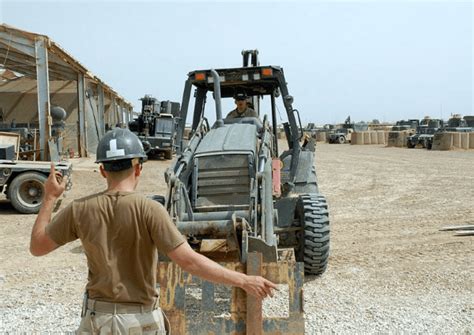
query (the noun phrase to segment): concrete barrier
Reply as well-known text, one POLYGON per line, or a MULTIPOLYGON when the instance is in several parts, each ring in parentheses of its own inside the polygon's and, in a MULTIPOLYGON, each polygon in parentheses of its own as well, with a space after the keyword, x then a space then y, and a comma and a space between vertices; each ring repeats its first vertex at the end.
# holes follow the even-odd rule
POLYGON ((469 133, 469 147, 470 149, 474 149, 474 132, 470 132, 472 133, 469 133))

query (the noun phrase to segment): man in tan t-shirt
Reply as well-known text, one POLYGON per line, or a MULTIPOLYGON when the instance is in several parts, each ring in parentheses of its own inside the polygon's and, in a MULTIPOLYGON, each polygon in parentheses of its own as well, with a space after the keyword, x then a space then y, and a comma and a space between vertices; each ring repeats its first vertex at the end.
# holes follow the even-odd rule
POLYGON ((236 103, 236 108, 227 114, 226 119, 230 119, 248 117, 253 117, 258 118, 258 114, 252 108, 248 107, 247 97, 246 93, 237 93, 234 95, 235 105, 236 103))
POLYGON ((194 251, 179 232, 162 205, 134 192, 141 174, 143 160, 147 157, 139 139, 127 129, 116 128, 105 135, 98 144, 97 162, 101 163, 100 171, 107 181, 107 190, 99 193, 75 200, 51 219, 54 202, 64 191, 66 182, 51 164, 50 175, 46 182, 43 203, 32 230, 30 250, 34 256, 45 255, 60 246, 79 238, 86 254, 89 272, 82 318, 78 333, 96 334, 101 333, 140 333, 147 330, 159 334, 165 334, 164 317, 158 306, 158 296, 155 289, 156 283, 157 249, 190 273, 212 282, 240 287, 249 294, 262 298, 271 295, 276 285, 260 276, 250 276, 227 269, 194 251))

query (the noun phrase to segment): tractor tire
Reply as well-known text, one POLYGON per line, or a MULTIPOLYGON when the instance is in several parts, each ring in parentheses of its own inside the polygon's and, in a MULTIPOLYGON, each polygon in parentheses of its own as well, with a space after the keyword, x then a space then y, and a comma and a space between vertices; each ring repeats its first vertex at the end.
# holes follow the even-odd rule
POLYGON ((297 250, 295 250, 297 261, 304 262, 305 273, 312 275, 320 275, 324 273, 327 267, 330 248, 330 229, 328 211, 327 205, 325 197, 320 194, 314 193, 310 194, 304 194, 300 196, 297 209, 298 216, 304 232, 299 237, 299 245, 297 250))
POLYGON ((343 144, 347 141, 346 140, 344 136, 340 136, 338 139, 338 143, 341 144, 343 144))
POLYGON ((16 176, 8 186, 8 197, 10 200, 13 207, 19 212, 25 214, 31 214, 38 213, 41 206, 44 194, 44 184, 47 178, 45 175, 38 172, 26 172, 16 176))
POLYGON ((409 139, 407 142, 407 148, 411 149, 414 148, 415 148, 415 146, 409 139))

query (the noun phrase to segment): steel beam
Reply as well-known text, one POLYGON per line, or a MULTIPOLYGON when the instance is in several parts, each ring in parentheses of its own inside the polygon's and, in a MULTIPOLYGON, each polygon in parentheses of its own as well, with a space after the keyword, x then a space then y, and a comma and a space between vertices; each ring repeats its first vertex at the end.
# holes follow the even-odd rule
POLYGON ((78 145, 80 157, 88 157, 87 152, 88 148, 87 143, 86 120, 85 115, 85 81, 84 74, 78 73, 77 85, 78 105, 78 114, 79 126, 78 141, 78 145))
POLYGON ((121 120, 120 111, 120 103, 117 103, 116 99, 114 98, 115 105, 114 103, 115 118, 114 122, 115 122, 114 126, 118 124, 120 124, 121 120))
POLYGON ((51 131, 50 127, 51 123, 50 110, 49 84, 48 61, 48 52, 45 39, 40 36, 35 42, 36 66, 37 86, 38 108, 39 131, 40 135, 40 159, 43 161, 48 159, 48 141, 51 135, 51 131))
POLYGON ((128 123, 132 121, 132 109, 131 107, 127 107, 127 125, 128 127, 128 123))
POLYGON ((108 93, 109 103, 110 104, 106 105, 105 118, 105 122, 108 126, 110 129, 112 126, 112 120, 111 122, 113 111, 113 100, 111 95, 109 94, 111 93, 108 93))
MULTIPOLYGON (((38 41, 33 42, 32 40, 14 35, 13 33, 9 33, 4 31, 0 31, 0 44, 3 44, 6 48, 15 49, 19 51, 32 57, 36 57, 36 42, 38 41)), ((47 41, 42 37, 37 37, 45 43, 47 41)))
POLYGON ((109 119, 110 123, 109 124, 110 128, 114 128, 117 122, 117 106, 115 96, 114 97, 111 93, 111 106, 109 115, 109 119))
POLYGON ((98 87, 98 115, 100 128, 99 131, 100 136, 99 140, 105 133, 105 123, 104 119, 105 115, 104 100, 104 93, 103 86, 99 84, 98 87))

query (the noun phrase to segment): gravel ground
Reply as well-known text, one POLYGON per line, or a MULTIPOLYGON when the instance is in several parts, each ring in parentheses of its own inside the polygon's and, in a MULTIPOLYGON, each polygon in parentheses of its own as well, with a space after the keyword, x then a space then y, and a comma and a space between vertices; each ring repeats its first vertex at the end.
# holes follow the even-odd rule
MULTIPOLYGON (((413 333, 474 334, 473 237, 454 237, 451 233, 437 231, 444 225, 474 224, 474 151, 458 151, 444 152, 413 149, 385 148, 381 146, 358 146, 317 144, 317 164, 321 191, 327 196, 332 227, 330 264, 326 273, 320 277, 307 277, 304 284, 306 328, 307 334, 326 333, 413 333)), ((73 242, 44 257, 35 258, 28 254, 29 237, 35 216, 17 214, 6 201, 0 201, 0 332, 72 332, 78 327, 81 301, 87 273, 85 261, 78 242, 73 242)), ((74 163, 73 188, 64 200, 62 206, 75 197, 101 190, 104 185, 91 159, 75 159, 74 163)), ((168 162, 153 161, 146 164, 139 191, 149 194, 164 194, 165 187, 162 176, 168 162)), ((264 303, 265 314, 271 316, 284 315, 286 310, 286 293, 284 289, 278 296, 264 303)), ((191 290, 189 299, 195 303, 199 292, 191 290)), ((226 301, 225 293, 221 294, 221 305, 226 301)))

